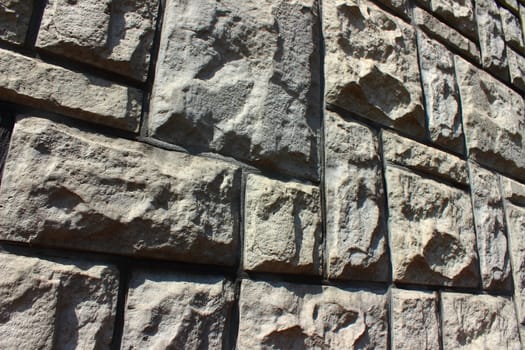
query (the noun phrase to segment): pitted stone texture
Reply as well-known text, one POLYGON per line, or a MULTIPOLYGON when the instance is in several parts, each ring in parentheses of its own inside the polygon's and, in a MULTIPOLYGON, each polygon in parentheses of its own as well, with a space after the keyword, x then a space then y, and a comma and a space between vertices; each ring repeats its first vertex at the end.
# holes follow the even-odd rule
POLYGON ((76 118, 134 132, 138 130, 141 113, 142 95, 140 90, 112 83, 106 80, 83 74, 52 65, 8 51, 0 49, 0 95, 2 100, 35 107, 76 118))
POLYGON ((345 290, 330 286, 296 285, 285 283, 254 282, 249 280, 243 280, 241 285, 239 330, 237 342, 238 349, 376 349, 387 349, 387 307, 387 299, 384 292, 376 292, 345 290))
POLYGON ((393 350, 415 349, 426 350, 440 350, 440 321, 438 317, 437 293, 415 291, 396 289, 391 289, 391 296, 392 300, 391 313, 392 345, 393 350))
POLYGON ((423 135, 425 122, 415 40, 415 33, 412 27, 401 20, 383 11, 369 1, 345 0, 323 1, 323 13, 324 35, 326 42, 325 68, 326 76, 326 102, 338 106, 384 125, 400 129, 418 138, 423 135))
POLYGON ((126 301, 126 305, 122 343, 122 349, 130 350, 135 349, 223 349, 226 341, 231 309, 234 298, 233 284, 221 278, 212 276, 190 276, 172 273, 153 273, 146 271, 134 271, 132 276, 126 301))
POLYGON ((513 180, 509 179, 505 177, 501 177, 502 183, 503 194, 506 199, 517 205, 525 207, 525 185, 519 183, 513 180))
POLYGON ((410 20, 411 16, 411 9, 409 4, 407 0, 378 0, 385 5, 397 14, 407 20, 410 20))
POLYGON ((232 265, 236 256, 239 195, 240 177, 235 167, 219 161, 157 149, 140 143, 90 133, 43 119, 29 117, 19 120, 15 126, 0 191, 0 239, 94 251, 205 263, 232 265))
POLYGON ((377 281, 386 281, 389 277, 389 259, 387 251, 385 199, 384 194, 378 136, 375 131, 357 122, 345 120, 336 114, 328 111, 325 114, 325 147, 326 225, 327 274, 329 278, 377 281))
POLYGON ((138 80, 145 81, 147 77, 151 50, 155 29, 155 24, 158 7, 158 0, 87 0, 79 1, 57 0, 47 0, 47 2, 37 40, 36 46, 55 53, 125 75, 138 80))
POLYGON ((521 349, 516 320, 515 311, 511 300, 501 296, 481 295, 474 295, 458 293, 442 293, 442 309, 443 343, 443 349, 502 349, 517 350, 521 349))
POLYGON ((505 48, 504 34, 499 11, 497 3, 493 0, 476 0, 476 20, 478 28, 480 48, 481 48, 481 62, 483 67, 502 79, 507 80, 509 76, 505 48))
POLYGON ((0 324, 0 349, 110 349, 114 323, 118 289, 118 270, 111 266, 96 265, 59 259, 53 261, 4 253, 0 253, 0 324))
POLYGON ((386 169, 386 177, 389 211, 389 221, 393 275, 394 280, 400 282, 449 286, 477 287, 479 283, 474 227, 470 199, 466 192, 389 165, 386 169))
POLYGON ((450 25, 458 30, 473 40, 477 40, 477 30, 474 15, 474 7, 471 0, 430 0, 430 10, 435 14, 440 17, 450 25))
POLYGON ((263 3, 256 0, 234 1, 196 0, 190 1, 168 0, 166 6, 149 123, 149 132, 155 138, 198 150, 210 150, 260 166, 308 179, 318 180, 318 135, 320 124, 320 71, 318 33, 318 13, 316 0, 270 0, 263 3))
POLYGON ((33 0, 3 0, 0 3, 0 40, 11 42, 17 44, 23 44, 25 41, 33 9, 33 0))
POLYGON ((509 65, 510 78, 512 84, 525 93, 525 57, 515 52, 511 49, 507 47, 507 53, 509 65))
POLYGON ((508 46, 512 47, 515 50, 525 53, 524 40, 519 18, 510 11, 500 6, 500 14, 502 22, 504 32, 504 36, 508 46))
POLYGON ((521 96, 492 77, 464 60, 456 56, 456 70, 461 99, 463 123, 468 151, 471 157, 481 164, 494 168, 520 178, 525 178, 525 149, 523 145, 525 141, 525 105, 521 96))
POLYGON ((390 131, 383 131, 381 136, 383 147, 384 160, 403 166, 419 172, 423 172, 433 176, 440 177, 448 181, 464 185, 468 185, 468 176, 466 162, 458 157, 442 151, 424 145, 409 139, 400 136, 390 131))
POLYGON ((500 3, 513 10, 517 12, 518 10, 519 12, 519 4, 518 0, 499 0, 499 4, 500 3))
POLYGON ((320 244, 322 237, 321 226, 321 201, 319 187, 292 182, 285 182, 269 179, 259 175, 249 174, 246 181, 244 247, 244 254, 243 261, 244 269, 258 271, 315 274, 319 276, 321 264, 321 248, 320 244))
POLYGON ((482 285, 485 290, 498 291, 506 291, 510 290, 511 284, 511 270, 507 245, 503 200, 499 188, 499 180, 497 175, 479 166, 473 162, 469 162, 472 200, 474 212, 474 219, 476 226, 477 247, 479 255, 482 281, 482 285))
POLYGON ((458 153, 463 153, 464 143, 461 122, 459 95, 455 79, 453 55, 442 45, 435 41, 428 38, 422 31, 418 31, 418 43, 421 72, 421 78, 425 95, 426 108, 428 119, 428 128, 431 140, 435 143, 443 147, 458 153))

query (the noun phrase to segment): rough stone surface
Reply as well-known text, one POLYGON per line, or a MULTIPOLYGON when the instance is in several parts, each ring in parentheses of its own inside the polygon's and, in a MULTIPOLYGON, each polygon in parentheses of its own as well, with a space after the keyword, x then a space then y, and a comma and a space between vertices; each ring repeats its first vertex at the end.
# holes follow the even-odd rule
POLYGON ((470 199, 466 192, 435 181, 408 172, 389 165, 386 169, 386 177, 389 211, 389 221, 393 275, 394 280, 400 282, 450 286, 477 287, 479 283, 474 227, 470 199))
POLYGON ((464 149, 464 142, 461 121, 459 94, 455 78, 453 55, 442 45, 435 41, 428 38, 422 31, 418 31, 418 43, 421 72, 421 78, 425 95, 425 99, 429 133, 432 142, 458 153, 463 153, 464 149))
POLYGON ((345 120, 332 112, 325 112, 325 176, 326 198, 326 236, 327 272, 328 278, 341 279, 353 279, 375 281, 386 281, 389 277, 386 229, 386 214, 378 136, 376 132, 357 122, 345 120))
POLYGON ((422 172, 453 182, 465 185, 468 184, 468 176, 466 162, 455 156, 447 153, 424 145, 398 135, 389 131, 383 131, 381 137, 383 145, 383 155, 385 160, 411 169, 415 171, 422 172))
POLYGON ((511 300, 500 296, 476 295, 457 293, 442 293, 443 349, 500 349, 517 350, 521 349, 514 308, 511 300))
POLYGON ((430 5, 431 11, 464 34, 474 40, 477 39, 476 23, 474 17, 474 7, 471 0, 430 0, 430 5))
POLYGON ((480 48, 481 48, 481 62, 483 67, 502 79, 507 80, 509 76, 505 48, 504 34, 498 7, 494 0, 476 0, 476 20, 478 28, 480 48))
POLYGON ((504 36, 508 46, 511 46, 512 48, 521 52, 525 52, 524 39, 519 19, 518 17, 508 10, 500 6, 500 14, 502 22, 504 32, 504 36))
POLYGON ((397 14, 407 20, 410 20, 411 16, 411 9, 409 4, 407 0, 378 0, 385 5, 397 14))
POLYGON ((347 110, 385 125, 401 129, 409 134, 419 137, 423 135, 425 122, 419 71, 418 67, 415 32, 412 27, 401 20, 385 12, 367 0, 335 0, 323 2, 323 21, 326 50, 325 61, 326 85, 326 102, 343 108, 347 110))
POLYGON ((239 332, 237 342, 238 349, 376 349, 387 349, 387 299, 384 293, 378 292, 344 290, 329 286, 295 285, 284 283, 255 282, 243 279, 241 287, 239 332))
POLYGON ((507 47, 507 53, 509 65, 510 78, 512 84, 523 92, 525 92, 525 57, 515 52, 511 49, 507 47))
POLYGON ((0 253, 0 324, 0 348, 5 349, 110 349, 116 309, 118 286, 118 272, 115 267, 81 263, 56 259, 52 261, 31 257, 20 256, 4 253, 0 253))
POLYGON ((461 98, 464 130, 466 137, 466 143, 470 156, 480 163, 521 178, 525 178, 525 149, 523 145, 525 141, 525 107, 522 97, 486 73, 476 68, 464 60, 456 56, 456 72, 461 98))
POLYGON ((213 151, 258 165, 296 176, 318 179, 318 134, 320 123, 320 76, 317 0, 269 0, 263 6, 256 0, 239 1, 229 0, 220 2, 213 0, 179 1, 167 0, 148 130, 153 137, 190 148, 213 151))
POLYGON ((509 8, 517 12, 519 11, 519 5, 518 0, 498 0, 499 2, 500 3, 509 8))
POLYGON ((503 200, 499 188, 499 180, 497 175, 492 172, 482 168, 473 162, 469 162, 472 201, 474 212, 474 219, 476 226, 477 247, 479 255, 483 288, 487 290, 498 291, 509 291, 511 286, 511 270, 507 245, 503 200))
POLYGON ((520 183, 502 176, 502 188, 504 197, 509 200, 516 205, 525 206, 525 185, 521 184, 520 183))
POLYGON ((438 317, 437 293, 415 291, 396 289, 391 289, 391 296, 392 300, 391 311, 392 350, 414 349, 427 350, 441 350, 440 343, 440 321, 438 317))
POLYGON ((34 107, 64 114, 71 117, 85 120, 129 131, 138 131, 141 112, 142 94, 140 90, 119 85, 103 79, 75 72, 14 53, 0 49, 0 94, 2 100, 22 104, 27 104, 34 107))
POLYGON ((236 168, 220 161, 161 150, 135 142, 93 134, 43 119, 27 117, 19 120, 15 126, 0 192, 0 239, 42 244, 47 246, 68 247, 85 250, 197 262, 229 265, 234 264, 237 244, 238 189, 240 180, 236 168))
POLYGON ((79 1, 47 0, 47 2, 37 40, 36 46, 61 55, 78 60, 91 63, 108 70, 114 71, 138 80, 145 81, 147 76, 151 48, 155 30, 155 21, 158 9, 158 0, 87 0, 79 1))
POLYGON ((33 0, 2 0, 0 3, 0 40, 11 42, 17 44, 23 44, 25 41, 33 8, 33 0))
POLYGON ((321 199, 318 187, 292 182, 285 182, 269 179, 259 175, 249 174, 246 181, 244 247, 243 265, 246 270, 253 270, 273 272, 320 274, 321 260, 321 248, 320 244, 322 237, 321 226, 321 199))
POLYGON ((126 303, 122 348, 127 350, 138 349, 223 349, 228 335, 228 326, 230 322, 230 311, 233 303, 234 295, 232 283, 227 281, 220 277, 187 275, 171 273, 153 273, 145 271, 134 271, 132 275, 126 303))

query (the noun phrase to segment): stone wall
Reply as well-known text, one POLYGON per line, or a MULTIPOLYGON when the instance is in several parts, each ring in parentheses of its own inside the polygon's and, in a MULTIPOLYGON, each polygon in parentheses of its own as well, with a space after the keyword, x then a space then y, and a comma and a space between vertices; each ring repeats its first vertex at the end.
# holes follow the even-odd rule
POLYGON ((164 0, 0 0, 0 228, 0 349, 521 349, 525 336, 525 0, 164 0))

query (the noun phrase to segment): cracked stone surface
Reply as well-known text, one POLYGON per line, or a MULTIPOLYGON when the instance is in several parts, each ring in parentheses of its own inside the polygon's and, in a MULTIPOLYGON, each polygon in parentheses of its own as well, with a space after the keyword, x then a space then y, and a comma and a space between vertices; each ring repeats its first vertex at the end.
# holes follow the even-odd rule
POLYGON ((236 256, 240 177, 236 167, 221 161, 158 149, 141 143, 99 135, 40 118, 26 117, 18 120, 15 126, 0 191, 0 239, 93 251, 224 265, 233 265, 236 256))
POLYGON ((385 12, 370 2, 353 0, 323 1, 323 21, 326 50, 325 61, 326 85, 325 90, 327 103, 335 105, 384 125, 400 129, 416 137, 421 137, 424 132, 425 121, 414 29, 400 19, 385 12))
POLYGON ((430 7, 431 11, 443 19, 449 24, 473 40, 477 40, 477 30, 474 15, 474 8, 472 0, 430 0, 430 7))
POLYGON ((2 40, 17 44, 23 44, 25 41, 29 26, 29 22, 33 11, 33 0, 3 0, 0 4, 0 40, 2 40))
POLYGON ((245 214, 244 247, 243 265, 246 270, 293 273, 320 274, 321 260, 321 248, 320 243, 322 238, 321 211, 321 201, 319 187, 293 182, 286 182, 269 179, 259 175, 249 174, 246 181, 245 214))
POLYGON ((118 270, 114 267, 61 259, 45 260, 40 258, 21 256, 0 252, 0 269, 2 275, 0 285, 0 349, 73 349, 77 348, 110 349, 115 318, 118 288, 118 270))
POLYGON ((510 46, 514 49, 523 53, 525 53, 524 39, 523 34, 521 27, 519 18, 510 11, 500 6, 500 14, 502 22, 504 32, 504 36, 507 43, 510 46))
POLYGON ((317 180, 319 176, 317 147, 320 124, 320 69, 317 0, 288 1, 282 0, 267 1, 265 6, 260 6, 260 1, 207 0, 181 1, 167 0, 149 122, 149 132, 155 138, 196 150, 213 151, 256 165, 304 178, 317 180))
POLYGON ((327 274, 329 278, 377 281, 386 281, 389 277, 389 265, 387 249, 385 199, 384 194, 378 136, 376 132, 364 125, 354 121, 344 119, 335 113, 327 111, 325 115, 325 156, 326 216, 326 234, 327 274))
POLYGON ((509 68, 511 83, 523 92, 525 92, 525 57, 517 53, 511 49, 507 47, 507 53, 509 65, 509 68))
POLYGON ((345 290, 330 286, 321 286, 271 282, 256 282, 244 279, 241 284, 239 333, 237 341, 237 349, 366 349, 386 349, 388 332, 387 328, 387 298, 384 292, 345 290))
POLYGON ((221 277, 209 276, 191 276, 178 273, 166 273, 152 272, 139 270, 132 273, 126 304, 122 346, 126 350, 141 349, 226 349, 226 344, 231 313, 234 297, 233 284, 221 277))

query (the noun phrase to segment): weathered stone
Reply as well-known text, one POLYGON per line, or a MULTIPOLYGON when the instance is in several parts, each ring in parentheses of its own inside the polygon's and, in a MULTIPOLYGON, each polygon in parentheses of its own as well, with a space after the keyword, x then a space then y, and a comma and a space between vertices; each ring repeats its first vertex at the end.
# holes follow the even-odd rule
POLYGON ((236 256, 239 196, 238 191, 240 179, 236 168, 220 161, 157 149, 137 142, 97 135, 43 119, 27 117, 19 120, 15 126, 0 191, 0 239, 94 251, 205 263, 232 265, 236 256))
POLYGON ((509 70, 511 82, 514 86, 521 90, 525 92, 525 57, 515 52, 511 49, 507 47, 507 54, 509 65, 509 70))
POLYGON ((500 3, 509 8, 517 12, 519 11, 519 5, 518 0, 498 0, 499 2, 500 3))
POLYGON ((503 194, 506 199, 517 205, 525 207, 525 185, 519 183, 513 180, 503 177, 502 178, 502 184, 503 194))
POLYGON ((409 139, 400 136, 390 131, 383 131, 381 137, 383 145, 384 160, 403 166, 419 172, 423 172, 433 176, 440 177, 448 181, 454 182, 465 185, 468 185, 468 178, 466 162, 456 156, 424 145, 409 139))
POLYGON ((389 221, 393 275, 394 280, 400 282, 450 286, 477 287, 479 283, 474 227, 470 199, 466 192, 389 165, 386 169, 386 181, 388 193, 389 221))
POLYGON ((190 148, 213 151, 261 166, 296 176, 318 180, 318 135, 320 124, 320 73, 318 31, 318 13, 316 0, 269 0, 263 7, 258 0, 237 1, 231 0, 222 1, 208 0, 178 1, 168 0, 166 6, 156 76, 149 120, 149 131, 153 137, 190 148))
POLYGON ((12 254, 0 253, 0 328, 0 348, 5 349, 110 349, 115 316, 118 288, 118 271, 113 267, 55 259, 51 261, 32 257, 18 256, 12 254))
POLYGON ((425 11, 416 7, 414 10, 414 23, 431 36, 451 45, 453 47, 463 55, 470 58, 476 62, 480 62, 480 53, 476 44, 472 41, 468 39, 454 29, 441 22, 425 11))
POLYGON ((509 76, 505 48, 504 32, 502 26, 501 19, 498 7, 494 0, 476 0, 476 20, 478 28, 480 48, 481 48, 481 62, 483 67, 502 79, 507 80, 509 76))
POLYGON ((457 293, 442 293, 443 349, 502 349, 517 350, 521 349, 514 308, 511 301, 505 297, 486 295, 476 295, 457 293))
POLYGON ((389 259, 387 250, 385 202, 377 132, 357 122, 344 120, 336 114, 328 111, 325 114, 325 169, 326 205, 326 234, 327 274, 330 279, 352 279, 374 281, 386 281, 389 277, 389 259))
POLYGON ((33 0, 3 0, 0 4, 0 40, 11 42, 17 44, 23 44, 25 41, 33 9, 33 0))
POLYGON ((506 291, 510 290, 511 284, 511 271, 508 253, 503 202, 501 194, 499 190, 499 181, 497 175, 487 170, 482 168, 473 162, 469 162, 472 201, 474 212, 474 219, 476 226, 477 247, 479 255, 483 288, 487 290, 498 291, 506 291))
POLYGON ((483 71, 478 69, 456 55, 456 71, 461 99, 463 123, 467 146, 470 156, 480 163, 489 167, 498 169, 520 178, 525 178, 525 149, 523 145, 525 141, 525 106, 521 96, 483 71))
POLYGON ((24 104, 81 119, 129 131, 138 131, 141 112, 142 94, 140 90, 116 84, 106 80, 68 70, 64 68, 52 65, 8 51, 0 49, 0 93, 2 100, 17 103, 24 104))
POLYGON ((392 303, 391 310, 392 350, 403 349, 440 350, 440 322, 438 316, 437 293, 415 291, 396 289, 391 289, 392 303))
POLYGON ((228 325, 230 321, 230 312, 234 298, 232 283, 219 277, 209 276, 189 276, 181 274, 167 273, 150 273, 146 271, 135 271, 132 275, 126 303, 124 326, 122 342, 122 349, 223 349, 227 338, 228 325))
POLYGON ((508 10, 500 6, 500 14, 504 31, 504 35, 507 45, 520 52, 524 52, 525 48, 523 35, 518 17, 508 10))
POLYGON ((431 140, 435 143, 443 147, 462 154, 464 150, 464 144, 460 112, 459 95, 455 79, 453 55, 444 46, 433 40, 431 40, 421 31, 417 32, 421 72, 421 78, 425 95, 426 109, 428 120, 428 128, 431 140))
POLYGON ((239 330, 237 342, 237 349, 364 349, 387 349, 387 299, 384 292, 378 292, 344 290, 329 286, 301 285, 294 285, 286 283, 255 282, 248 280, 243 280, 241 285, 239 330))
POLYGON ((0 110, 0 174, 1 174, 7 154, 10 140, 13 126, 13 119, 11 114, 0 110))
POLYGON ((520 20, 522 27, 522 34, 524 35, 523 39, 525 43, 525 4, 520 4, 519 7, 519 14, 520 20))
POLYGON ((261 271, 293 273, 320 274, 321 262, 321 248, 320 243, 322 238, 321 211, 321 199, 318 187, 292 182, 285 182, 269 179, 259 175, 249 174, 246 181, 244 247, 243 263, 244 269, 261 271))
POLYGON ((57 0, 47 0, 47 2, 37 40, 36 46, 67 57, 90 63, 96 66, 122 74, 138 80, 145 81, 147 77, 151 50, 155 29, 155 24, 158 7, 158 0, 91 0, 75 1, 57 0))
POLYGON ((431 11, 465 35, 469 37, 473 40, 477 40, 477 32, 476 23, 474 17, 474 7, 471 0, 430 0, 430 7, 431 11))
POLYGON ((407 20, 410 20, 411 16, 411 11, 410 6, 407 0, 378 0, 382 3, 389 8, 394 12, 407 20))
POLYGON ((415 39, 415 33, 412 27, 401 20, 383 11, 369 1, 345 0, 323 1, 323 21, 326 50, 325 61, 326 83, 326 102, 338 106, 387 126, 398 128, 416 137, 423 137, 425 121, 415 39))

